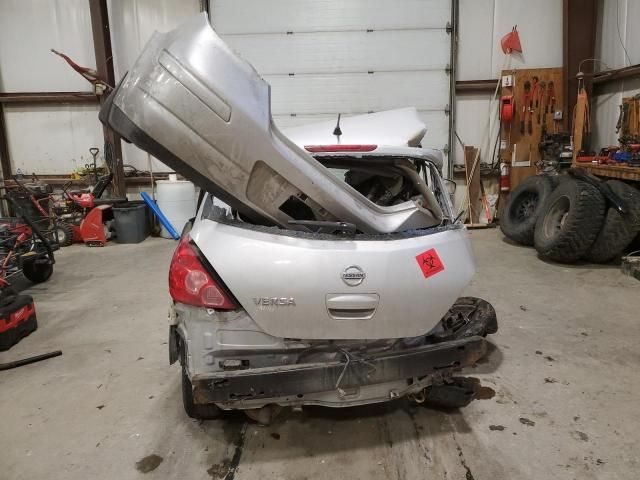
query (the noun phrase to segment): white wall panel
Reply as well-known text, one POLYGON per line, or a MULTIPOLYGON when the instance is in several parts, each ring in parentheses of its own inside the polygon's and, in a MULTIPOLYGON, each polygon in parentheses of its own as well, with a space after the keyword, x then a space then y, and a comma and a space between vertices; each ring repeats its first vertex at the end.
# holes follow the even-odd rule
POLYGON ((530 0, 460 0, 457 73, 459 80, 466 80, 496 78, 505 64, 505 57, 500 47, 500 39, 517 24, 523 48, 523 54, 512 54, 509 68, 542 68, 562 66, 562 0, 538 0, 534 2, 530 0))
POLYGON ((108 4, 111 27, 111 35, 114 58, 114 67, 116 78, 119 79, 133 64, 147 41, 155 31, 166 32, 176 27, 199 12, 199 0, 109 0, 108 4))
POLYGON ((445 69, 450 62, 449 50, 451 38, 444 30, 399 30, 401 31, 347 32, 332 32, 283 34, 231 35, 223 36, 224 40, 254 66, 261 75, 296 73, 327 73, 381 71, 445 69))
POLYGON ((368 29, 443 28, 450 19, 450 2, 439 0, 299 0, 213 0, 211 16, 215 30, 221 34, 274 33, 288 32, 364 30, 368 29))
POLYGON ((640 64, 640 28, 637 27, 640 22, 640 1, 636 0, 626 0, 625 31, 625 45, 630 58, 631 65, 640 64))
POLYGON ((635 59, 632 63, 640 63, 640 46, 638 42, 640 36, 637 32, 637 23, 640 18, 640 2, 623 0, 605 0, 600 3, 598 31, 595 50, 597 58, 603 61, 604 65, 597 64, 598 69, 619 68, 629 65, 622 47, 621 42, 625 45, 629 56, 633 55, 635 59), (628 41, 631 35, 636 43, 628 41), (630 16, 629 13, 635 13, 635 18, 630 16))
MULTIPOLYGON (((640 0, 605 0, 600 4, 598 30, 596 45, 596 57, 602 60, 604 64, 597 64, 595 69, 617 68, 640 63, 640 32, 637 26, 640 16, 640 0), (622 44, 626 48, 629 58, 626 57, 622 44)), ((593 116, 592 120, 593 130, 591 146, 596 150, 605 146, 617 144, 618 135, 614 131, 619 112, 619 107, 624 97, 630 97, 640 93, 640 79, 627 78, 622 81, 609 84, 604 86, 592 101, 593 116)), ((586 71, 590 70, 592 66, 585 66, 586 71)))
POLYGON ((494 0, 459 0, 458 31, 457 78, 461 80, 491 79, 493 74, 492 68, 493 34, 494 8, 494 0))
POLYGON ((428 128, 422 145, 441 148, 448 144, 449 122, 445 109, 449 101, 450 79, 445 70, 450 61, 451 38, 445 27, 451 20, 451 0, 274 0, 267 2, 259 0, 217 0, 212 3, 212 23, 215 29, 230 46, 251 63, 271 86, 272 108, 275 123, 282 128, 336 118, 338 113, 349 115, 412 106, 416 107, 428 128))
POLYGON ((0 91, 11 92, 56 91, 87 91, 92 87, 87 81, 69 67, 65 61, 51 52, 52 48, 67 54, 81 66, 95 66, 95 61, 88 2, 84 0, 3 0, 0 4, 0 91))
POLYGON ((412 106, 420 110, 440 110, 443 114, 448 99, 449 83, 448 75, 441 71, 429 71, 425 72, 393 72, 330 75, 292 75, 264 76, 272 88, 272 110, 273 114, 354 113, 363 113, 412 106))
MULTIPOLYGON (((482 137, 486 132, 486 125, 489 119, 490 94, 470 94, 456 97, 456 130, 461 139, 465 144, 477 147, 481 147, 486 141, 486 137, 482 137)), ((463 149, 458 140, 456 138, 455 143, 455 163, 460 164, 464 164, 464 156, 463 149)))
POLYGON ((511 68, 536 68, 561 67, 563 63, 563 41, 562 28, 563 2, 558 0, 537 0, 533 2, 529 0, 495 0, 493 33, 494 31, 492 66, 494 77, 498 75, 504 63, 504 55, 500 47, 500 39, 511 30, 514 25, 518 25, 518 30, 523 48, 523 55, 512 55, 511 68))
POLYGON ((92 158, 88 150, 94 146, 100 148, 102 158, 103 136, 101 124, 97 121, 98 107, 93 105, 45 106, 20 106, 13 105, 4 107, 8 141, 14 170, 19 169, 24 173, 36 172, 42 174, 68 174, 76 168, 83 166, 92 158))

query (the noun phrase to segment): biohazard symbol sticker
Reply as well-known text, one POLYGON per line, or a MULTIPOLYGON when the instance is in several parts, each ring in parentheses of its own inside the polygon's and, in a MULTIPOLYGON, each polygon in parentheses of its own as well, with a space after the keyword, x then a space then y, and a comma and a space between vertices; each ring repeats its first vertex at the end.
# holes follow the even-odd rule
POLYGON ((441 272, 445 269, 443 264, 435 249, 431 249, 422 253, 415 257, 418 264, 423 273, 424 277, 428 278, 441 272))

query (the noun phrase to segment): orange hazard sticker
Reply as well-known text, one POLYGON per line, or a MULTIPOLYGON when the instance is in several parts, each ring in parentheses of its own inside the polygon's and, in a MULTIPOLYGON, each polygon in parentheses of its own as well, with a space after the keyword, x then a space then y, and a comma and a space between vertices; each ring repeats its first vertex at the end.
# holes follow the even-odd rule
POLYGON ((445 270, 444 266, 442 262, 435 249, 433 248, 429 250, 422 253, 415 257, 422 272, 425 278, 428 278, 441 272, 445 270))

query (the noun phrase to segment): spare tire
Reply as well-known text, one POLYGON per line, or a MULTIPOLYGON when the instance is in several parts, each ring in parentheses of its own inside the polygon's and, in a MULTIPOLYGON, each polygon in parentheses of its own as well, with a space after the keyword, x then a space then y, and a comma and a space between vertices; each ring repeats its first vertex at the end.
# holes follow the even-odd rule
POLYGON ((595 240, 603 224, 606 205, 604 198, 596 187, 588 183, 579 180, 563 181, 553 192, 546 201, 536 223, 534 239, 535 248, 542 258, 564 263, 571 263, 576 261, 586 253, 595 240))
POLYGON ((516 242, 525 245, 534 245, 534 234, 536 222, 544 203, 556 186, 556 182, 546 175, 536 175, 526 179, 518 185, 508 197, 500 223, 501 229, 505 236, 516 242))
POLYGON ((625 248, 631 243, 640 230, 640 191, 618 180, 610 180, 606 182, 614 193, 615 193, 625 201, 627 210, 624 215, 611 205, 607 210, 604 223, 595 241, 586 253, 583 258, 593 263, 604 263, 620 257, 625 248))

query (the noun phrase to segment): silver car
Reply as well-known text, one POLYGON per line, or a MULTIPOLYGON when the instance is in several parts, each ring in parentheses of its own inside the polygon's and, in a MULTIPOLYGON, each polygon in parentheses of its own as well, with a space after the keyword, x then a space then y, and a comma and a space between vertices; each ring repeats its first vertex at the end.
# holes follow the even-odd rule
POLYGON ((408 395, 418 402, 447 397, 457 405, 469 400, 474 393, 454 379, 454 374, 487 354, 486 334, 497 332, 496 312, 485 300, 459 296, 474 275, 474 260, 466 229, 454 216, 450 198, 441 176, 442 154, 418 145, 426 130, 413 108, 347 119, 331 128, 328 124, 294 129, 289 137, 278 130, 270 116, 269 86, 213 32, 205 16, 199 16, 170 33, 155 34, 128 75, 114 91, 99 114, 102 122, 199 185, 203 191, 196 216, 185 228, 170 265, 169 288, 172 297, 169 342, 170 363, 181 362, 184 406, 190 417, 212 418, 224 410, 242 409, 254 414, 275 406, 321 405, 339 407, 386 401, 408 395))

